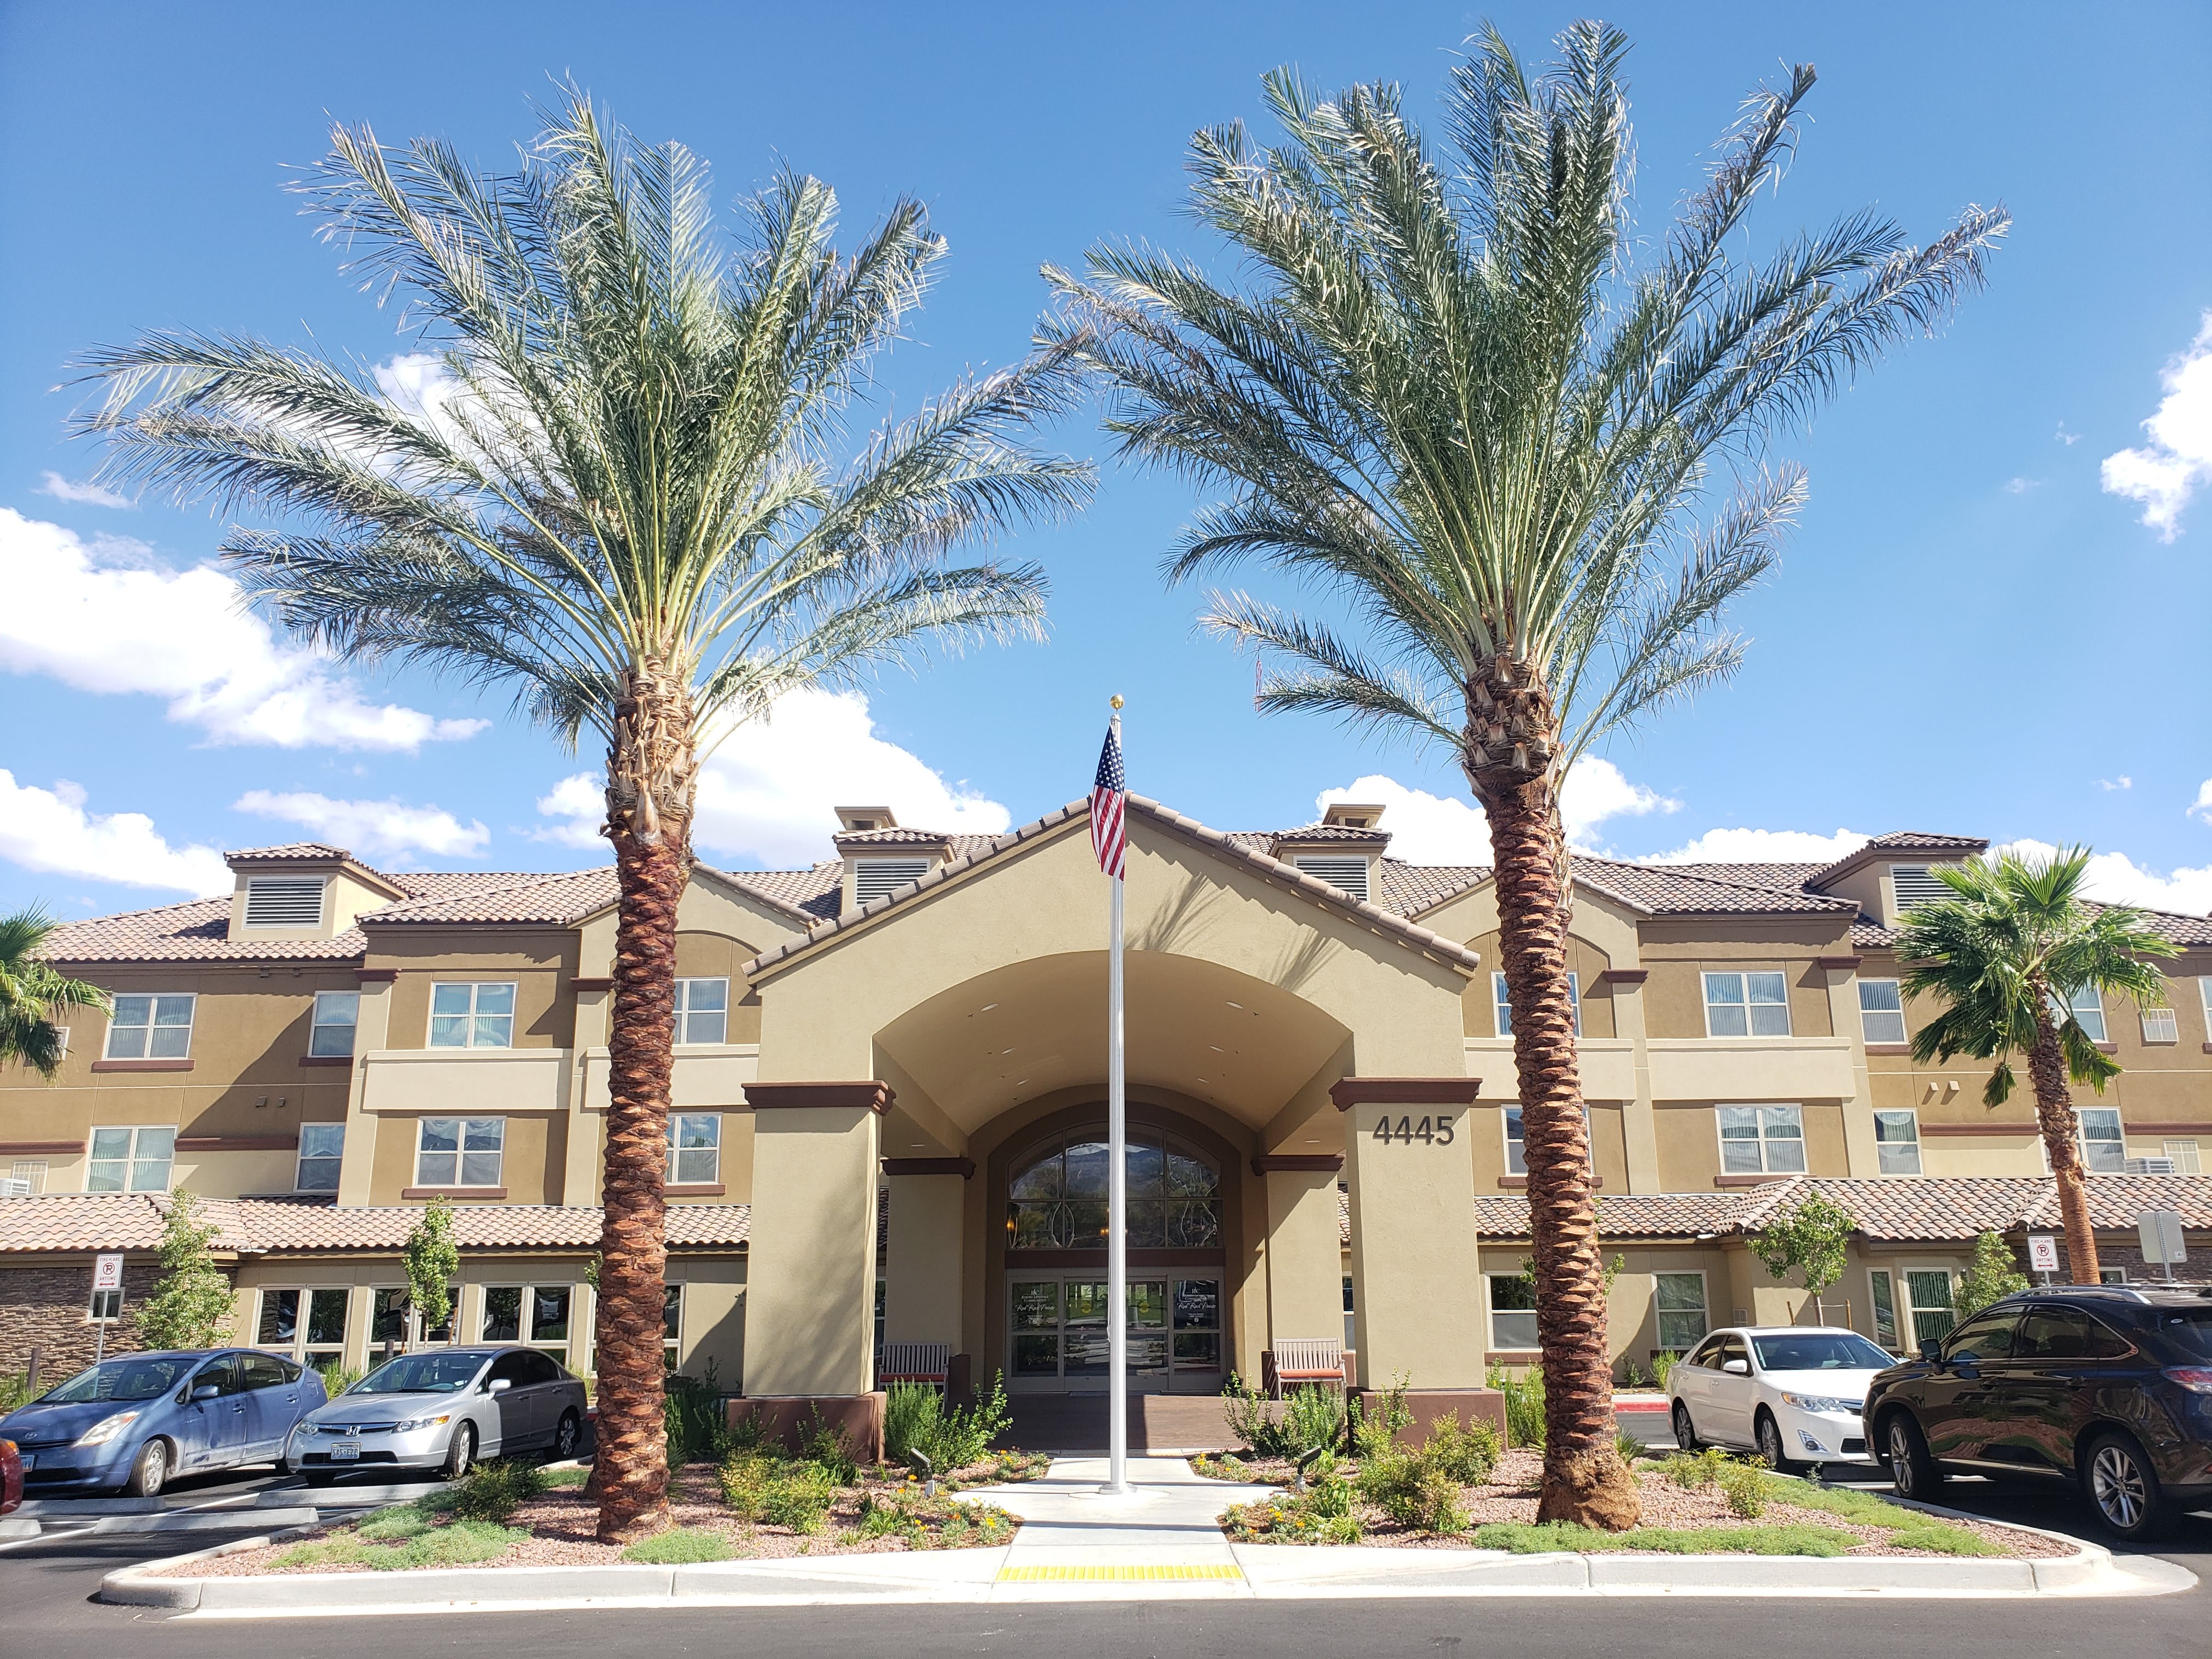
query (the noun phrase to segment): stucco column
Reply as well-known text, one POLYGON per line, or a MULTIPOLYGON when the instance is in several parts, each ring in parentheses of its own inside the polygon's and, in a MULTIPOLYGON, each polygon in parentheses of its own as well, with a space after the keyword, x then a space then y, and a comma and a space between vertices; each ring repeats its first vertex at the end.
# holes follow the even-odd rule
POLYGON ((1262 1346, 1272 1346, 1278 1340, 1341 1337, 1341 1249, 1337 1183, 1346 1160, 1341 1155, 1276 1155, 1255 1158, 1253 1169, 1265 1179, 1267 1202, 1267 1286, 1268 1327, 1262 1346))
POLYGON ((363 1057, 371 1051, 388 1047, 392 996, 397 969, 358 969, 359 997, 337 1200, 341 1208, 370 1204, 378 1127, 377 1116, 364 1110, 366 1073, 363 1057))
POLYGON ((756 1084, 745 1087, 755 1122, 754 1184, 750 1229, 744 1392, 750 1396, 855 1396, 871 1392, 877 1186, 880 1117, 892 1097, 887 1086, 869 1082, 756 1084))
POLYGON ((963 1158, 884 1158, 882 1165, 890 1193, 886 1261, 885 1338, 886 1342, 945 1342, 954 1351, 961 1349, 965 1185, 975 1169, 972 1160, 963 1158))
POLYGON ((608 1031, 612 979, 579 977, 573 981, 576 994, 574 1044, 574 1062, 568 1095, 567 1134, 561 1202, 574 1206, 598 1204, 607 1098, 608 1063, 605 1051, 608 1031))
POLYGON ((1474 1210, 1474 1166, 1468 1112, 1480 1085, 1478 1079, 1352 1078, 1335 1085, 1331 1097, 1347 1117, 1346 1131, 1358 1386, 1386 1389, 1402 1374, 1413 1389, 1480 1389, 1485 1380, 1483 1322, 1475 1306, 1480 1268, 1474 1210))
POLYGON ((1848 1039, 1855 1097, 1842 1103, 1847 1170, 1850 1177, 1873 1177, 1881 1174, 1872 1109, 1871 1090, 1857 992, 1859 957, 1831 956, 1819 958, 1819 966, 1826 971, 1832 1031, 1848 1039))
POLYGON ((1616 1036, 1632 1042, 1635 1097, 1622 1103, 1628 1190, 1632 1193, 1655 1193, 1663 1190, 1659 1169, 1657 1140, 1643 994, 1648 969, 1608 969, 1606 977, 1612 998, 1616 1036))

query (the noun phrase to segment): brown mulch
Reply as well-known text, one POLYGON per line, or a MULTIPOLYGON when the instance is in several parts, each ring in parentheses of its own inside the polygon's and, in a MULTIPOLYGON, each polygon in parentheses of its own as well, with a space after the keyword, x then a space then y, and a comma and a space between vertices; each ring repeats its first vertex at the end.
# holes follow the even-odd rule
MULTIPOLYGON (((731 1540, 732 1560, 907 1552, 912 1546, 898 1534, 865 1538, 857 1532, 863 1498, 881 1503, 898 1494, 919 1498, 922 1485, 896 1468, 862 1469, 857 1484, 840 1489, 823 1530, 808 1535, 782 1527, 742 1522, 731 1514, 722 1498, 715 1464, 700 1462, 672 1471, 668 1494, 671 1527, 718 1531, 731 1540)), ((624 1565, 623 1546, 602 1544, 596 1539, 598 1502, 577 1486, 556 1488, 520 1504, 505 1525, 531 1534, 491 1560, 459 1565, 472 1567, 556 1566, 624 1565)), ((276 1565, 289 1550, 347 1529, 325 1527, 270 1546, 167 1566, 155 1575, 177 1577, 246 1577, 266 1573, 373 1572, 368 1565, 322 1563, 276 1565)), ((1003 1481, 1036 1478, 1047 1461, 1039 1456, 1009 1472, 994 1461, 955 1471, 940 1482, 940 1492, 1003 1481)))
MULTIPOLYGON (((1851 1522, 1841 1516, 1776 1500, 1754 1523, 1734 1514, 1719 1486, 1684 1489, 1650 1464, 1638 1466, 1644 1526, 1686 1529, 1733 1528, 1748 1525, 1802 1524, 1834 1528, 1863 1540, 1844 1552, 1847 1557, 1932 1556, 1932 1552, 1900 1547, 1887 1530, 1851 1522)), ((1488 1522, 1535 1522, 1542 1463, 1541 1453, 1523 1449, 1504 1451, 1488 1483, 1462 1489, 1462 1508, 1468 1516, 1468 1532, 1488 1522)), ((1395 1522, 1379 1510, 1359 1504, 1364 1545, 1405 1548, 1468 1548, 1468 1535, 1425 1533, 1395 1522)), ((1952 1521, 2012 1557, 2067 1557, 2077 1553, 2069 1542, 2022 1529, 1981 1521, 1952 1521)), ((1250 1480, 1289 1481, 1293 1467, 1285 1460, 1246 1458, 1250 1480)), ((1349 1478, 1357 1466, 1347 1462, 1339 1468, 1349 1478)))

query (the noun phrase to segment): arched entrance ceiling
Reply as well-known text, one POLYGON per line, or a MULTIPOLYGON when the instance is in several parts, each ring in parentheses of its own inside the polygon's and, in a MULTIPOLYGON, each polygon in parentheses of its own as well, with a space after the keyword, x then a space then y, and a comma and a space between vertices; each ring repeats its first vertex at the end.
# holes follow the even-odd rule
MULTIPOLYGON (((965 1133, 1024 1100, 1077 1085, 1102 1085, 1106 1076, 1107 959, 1103 951, 1066 953, 1015 963, 978 975, 917 1005, 877 1033, 876 1045, 910 1076, 965 1133)), ((1130 1084, 1169 1090, 1213 1104, 1255 1128, 1266 1125, 1344 1043, 1350 1033, 1338 1021, 1291 992, 1212 963, 1175 954, 1133 950, 1126 955, 1126 1054, 1130 1084)))

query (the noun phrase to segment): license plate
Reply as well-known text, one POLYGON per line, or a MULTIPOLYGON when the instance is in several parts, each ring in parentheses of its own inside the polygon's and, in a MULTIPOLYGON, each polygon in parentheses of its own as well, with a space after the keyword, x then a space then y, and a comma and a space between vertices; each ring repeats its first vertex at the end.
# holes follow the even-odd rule
POLYGON ((21 1467, 23 1472, 27 1473, 33 1469, 36 1460, 34 1455, 22 1454, 21 1457, 21 1467))
POLYGON ((359 1441, 335 1441, 331 1449, 330 1455, 334 1462, 358 1461, 362 1449, 359 1441))

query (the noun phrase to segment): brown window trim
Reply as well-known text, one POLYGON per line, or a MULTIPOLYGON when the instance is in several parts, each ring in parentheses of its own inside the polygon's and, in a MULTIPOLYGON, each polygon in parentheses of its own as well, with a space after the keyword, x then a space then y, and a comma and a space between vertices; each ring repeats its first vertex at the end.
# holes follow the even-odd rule
MULTIPOLYGON (((1522 1190, 1528 1186, 1528 1178, 1525 1176, 1509 1175, 1499 1176, 1497 1183, 1499 1188, 1508 1190, 1522 1190)), ((1603 1190, 1606 1183, 1602 1176, 1595 1176, 1591 1183, 1594 1188, 1603 1190)))
POLYGON ((94 1073, 118 1072, 188 1072, 193 1069, 193 1060, 186 1059, 137 1059, 99 1060, 92 1062, 89 1068, 94 1073))
POLYGON ((2107 1054, 2116 1054, 2119 1050, 2116 1042, 2097 1042, 2094 1046, 2099 1053, 2107 1054))
POLYGON ((405 1200, 426 1200, 434 1198, 504 1200, 508 1195, 506 1188, 428 1187, 425 1188, 410 1187, 403 1189, 400 1196, 405 1200))
POLYGON ((1875 1043, 1869 1042, 1863 1045, 1864 1052, 1870 1056, 1887 1055, 1908 1056, 1911 1052, 1911 1043, 1875 1043))
POLYGON ((572 989, 577 992, 602 992, 612 990, 614 983, 613 978, 607 976, 577 976, 571 979, 569 982, 572 989))
POLYGON ((81 1154, 86 1152, 88 1143, 86 1139, 72 1140, 27 1140, 0 1142, 0 1155, 23 1156, 43 1154, 81 1154))
POLYGON ((219 1152, 259 1151, 296 1151, 298 1145, 297 1135, 179 1135, 174 1144, 177 1152, 219 1152))
POLYGON ((300 1057, 299 1063, 303 1067, 349 1067, 356 1056, 348 1055, 304 1055, 300 1057))
POLYGON ((666 1184, 664 1188, 665 1195, 670 1197, 720 1197, 725 1195, 726 1189, 724 1182, 666 1184))

